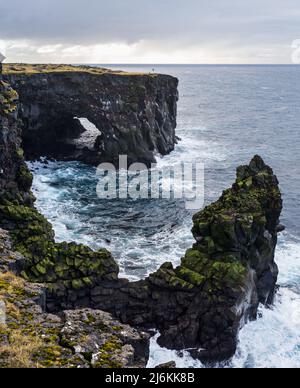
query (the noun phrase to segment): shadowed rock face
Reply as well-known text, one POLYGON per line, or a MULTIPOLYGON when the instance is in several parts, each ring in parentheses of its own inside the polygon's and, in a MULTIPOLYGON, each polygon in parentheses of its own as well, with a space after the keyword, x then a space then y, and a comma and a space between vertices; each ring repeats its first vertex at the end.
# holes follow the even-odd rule
MULTIPOLYGON (((278 269, 274 259, 278 231, 283 229, 279 224, 279 218, 282 208, 282 202, 277 179, 270 167, 266 166, 261 158, 256 155, 249 165, 238 168, 236 181, 232 188, 225 191, 219 200, 194 216, 193 232, 197 243, 185 255, 180 266, 174 269, 171 263, 166 263, 155 273, 145 280, 135 283, 119 280, 113 283, 97 281, 92 289, 83 295, 58 288, 64 295, 61 301, 62 305, 68 304, 68 295, 72 295, 73 308, 86 304, 112 312, 124 322, 137 326, 157 327, 161 333, 160 344, 171 349, 191 349, 192 355, 206 362, 227 360, 235 353, 239 329, 247 320, 256 318, 259 302, 266 305, 272 303, 278 274, 278 269)), ((48 296, 49 308, 59 309, 57 291, 52 289, 48 296)))
POLYGON ((169 153, 173 150, 176 143, 175 133, 178 95, 177 87, 179 83, 177 79, 167 75, 114 73, 99 73, 71 71, 62 72, 26 73, 5 74, 5 77, 19 93, 21 105, 20 115, 23 125, 23 145, 27 159, 34 159, 43 156, 53 157, 64 160, 78 160, 95 166, 102 162, 110 162, 117 166, 120 153, 128 155, 129 163, 142 162, 149 165, 155 161, 155 152, 164 155, 169 153), (96 127, 98 134, 90 137, 90 145, 85 140, 89 135, 89 129, 82 125, 78 118, 85 118, 96 127))
POLYGON ((149 356, 149 335, 123 324, 109 314, 101 311, 88 309, 72 311, 60 311, 59 316, 46 313, 47 284, 32 284, 27 280, 16 276, 22 269, 35 264, 31 276, 41 277, 44 272, 42 261, 49 266, 55 255, 61 258, 61 266, 56 259, 55 265, 56 271, 52 272, 52 279, 65 279, 64 269, 69 268, 63 258, 77 271, 78 262, 87 262, 86 276, 82 276, 83 266, 77 274, 73 273, 71 282, 65 282, 68 287, 78 289, 89 282, 88 275, 97 273, 98 279, 101 271, 105 279, 116 279, 118 267, 107 251, 93 252, 86 247, 66 244, 58 245, 54 243, 54 235, 51 225, 33 207, 34 198, 30 191, 32 177, 24 161, 21 145, 21 133, 17 119, 17 109, 18 95, 10 86, 0 80, 0 224, 8 230, 0 230, 0 368, 34 368, 38 367, 83 368, 112 368, 145 367, 149 356))
MULTIPOLYGON (((194 216, 193 232, 196 242, 183 258, 180 266, 174 269, 172 263, 167 263, 145 280, 133 283, 118 277, 119 268, 109 252, 102 250, 95 252, 82 245, 55 243, 51 226, 25 198, 29 194, 30 180, 19 179, 15 172, 24 165, 23 158, 11 159, 7 151, 11 174, 4 182, 6 188, 0 195, 0 227, 9 231, 13 242, 13 248, 25 257, 19 264, 19 271, 26 280, 45 284, 47 309, 51 312, 84 308, 92 308, 110 312, 123 323, 144 328, 157 328, 161 331, 160 343, 171 349, 190 349, 192 355, 206 362, 227 360, 235 353, 239 328, 249 319, 255 319, 259 302, 266 304, 272 303, 278 272, 274 257, 278 232, 283 228, 278 224, 282 207, 282 201, 277 179, 271 168, 267 166, 259 156, 255 156, 248 166, 238 167, 236 181, 231 188, 225 191, 219 200, 194 216)), ((20 140, 17 134, 14 141, 1 143, 13 151, 20 140)), ((6 134, 7 118, 4 113, 0 134, 6 134)), ((13 129, 17 127, 12 113, 7 114, 13 129)), ((0 168, 5 168, 6 159, 2 159, 0 168)))
POLYGON ((130 326, 122 324, 109 314, 102 311, 87 309, 60 312, 59 315, 48 314, 45 310, 45 286, 41 284, 33 284, 18 277, 11 272, 22 256, 11 250, 11 242, 7 232, 0 230, 0 368, 99 368, 144 368, 149 356, 149 335, 138 331, 130 326), (2 310, 7 313, 1 315, 2 310))

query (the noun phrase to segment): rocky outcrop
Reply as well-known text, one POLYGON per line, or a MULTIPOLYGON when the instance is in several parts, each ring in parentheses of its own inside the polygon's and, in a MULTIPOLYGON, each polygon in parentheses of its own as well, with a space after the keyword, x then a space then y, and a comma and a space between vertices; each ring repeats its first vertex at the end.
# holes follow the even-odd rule
POLYGON ((248 321, 256 318, 259 302, 267 305, 272 303, 276 285, 278 270, 274 257, 277 240, 277 233, 283 229, 279 224, 279 218, 282 208, 282 202, 277 179, 270 168, 266 166, 260 157, 256 156, 248 166, 243 166, 238 169, 236 182, 231 189, 225 191, 220 199, 195 216, 193 232, 196 240, 194 247, 188 251, 182 261, 181 266, 174 268, 171 263, 166 263, 156 272, 143 281, 133 283, 123 280, 108 282, 96 281, 89 291, 86 287, 81 293, 73 292, 68 300, 69 291, 60 287, 49 290, 48 297, 49 309, 57 309, 69 302, 71 308, 82 307, 86 302, 90 306, 111 312, 123 322, 136 326, 158 328, 161 333, 159 344, 172 349, 190 349, 192 355, 206 362, 228 360, 236 351, 239 328, 248 321))
MULTIPOLYGON (((282 209, 282 201, 277 179, 271 168, 257 155, 248 166, 238 167, 236 181, 232 187, 224 192, 219 200, 194 216, 193 232, 196 242, 183 258, 180 266, 175 269, 171 263, 166 263, 157 271, 144 280, 133 283, 118 277, 119 268, 109 252, 102 250, 95 252, 79 244, 55 243, 51 225, 36 210, 28 200, 31 196, 28 190, 31 182, 26 170, 21 153, 16 163, 7 151, 7 159, 1 160, 4 164, 11 160, 11 175, 1 183, 6 188, 0 197, 0 226, 8 230, 12 239, 13 250, 23 255, 15 268, 27 282, 41 283, 44 288, 45 302, 48 313, 55 313, 67 310, 81 310, 65 316, 79 317, 89 308, 109 312, 123 324, 143 328, 156 328, 161 331, 160 344, 172 349, 189 349, 193 356, 206 362, 227 360, 235 353, 240 327, 250 319, 255 319, 259 303, 272 304, 278 272, 274 257, 278 232, 282 230, 278 220, 282 209), (20 165, 25 173, 19 174, 20 165)), ((15 129, 14 112, 4 119, 0 132, 5 132, 8 124, 15 129)), ((1 141, 12 151, 18 148, 19 139, 16 131, 15 142, 1 141)), ((66 333, 72 343, 73 330, 66 333)), ((98 319, 104 313, 98 313, 93 319, 98 319)))
POLYGON ((70 281, 73 288, 81 288, 85 285, 92 285, 93 276, 104 281, 117 279, 119 268, 108 251, 102 250, 95 252, 85 246, 73 244, 58 244, 54 242, 54 233, 52 227, 43 216, 39 214, 33 205, 34 198, 30 191, 32 180, 32 176, 24 162, 23 152, 20 147, 21 135, 16 117, 17 107, 17 94, 6 84, 2 83, 3 97, 9 106, 0 117, 0 145, 3 151, 0 157, 0 171, 2 171, 0 182, 0 226, 9 231, 12 238, 15 250, 23 254, 28 259, 24 265, 28 275, 22 274, 32 280, 36 280, 54 283, 61 281, 66 287, 70 287, 70 281))
POLYGON ((2 201, 7 200, 14 200, 17 198, 25 204, 33 204, 33 197, 30 192, 32 181, 32 175, 28 170, 24 161, 24 155, 21 146, 21 130, 17 118, 18 113, 17 108, 18 94, 7 83, 3 82, 0 77, 0 197, 2 201))
POLYGON ((176 363, 177 362, 171 361, 167 363, 166 363, 156 366, 156 369, 175 369, 177 368, 176 363))
POLYGON ((114 72, 90 67, 38 66, 4 66, 5 77, 19 94, 21 105, 20 114, 23 130, 23 144, 27 160, 46 156, 64 160, 77 160, 94 165, 109 161, 118 167, 119 155, 128 155, 128 163, 139 162, 149 165, 154 162, 156 153, 164 155, 172 151, 176 142, 175 134, 178 92, 178 80, 170 76, 154 74, 135 74, 120 72, 114 72), (88 120, 78 120, 83 118, 88 120))
POLYGON ((46 313, 46 285, 30 283, 15 275, 16 268, 25 260, 20 253, 12 251, 11 241, 7 232, 0 229, 0 315, 4 317, 0 322, 0 368, 141 368, 145 367, 149 356, 149 335, 123 324, 109 314, 102 311, 88 309, 72 311, 63 311, 58 315, 46 313))
POLYGON ((53 263, 52 281, 60 280, 71 289, 77 289, 90 284, 89 276, 93 274, 104 280, 117 278, 118 267, 107 251, 93 252, 85 247, 74 244, 64 244, 60 246, 54 243, 54 234, 50 225, 33 207, 34 198, 30 191, 32 176, 25 165, 21 143, 21 133, 17 115, 18 94, 7 84, 0 81, 0 203, 0 223, 6 230, 0 228, 0 367, 53 367, 68 368, 143 367, 147 364, 149 349, 149 335, 121 323, 109 314, 102 311, 86 309, 73 312, 61 310, 59 316, 47 313, 47 295, 49 285, 41 283, 35 284, 26 280, 28 276, 23 272, 25 279, 17 276, 24 268, 28 268, 29 263, 35 264, 29 275, 43 277, 42 256, 49 266, 52 255, 57 255, 57 261, 53 263), (86 269, 86 276, 82 276, 82 266, 79 273, 64 278, 63 267, 58 265, 59 257, 64 258, 75 271, 78 261, 89 263, 86 269))

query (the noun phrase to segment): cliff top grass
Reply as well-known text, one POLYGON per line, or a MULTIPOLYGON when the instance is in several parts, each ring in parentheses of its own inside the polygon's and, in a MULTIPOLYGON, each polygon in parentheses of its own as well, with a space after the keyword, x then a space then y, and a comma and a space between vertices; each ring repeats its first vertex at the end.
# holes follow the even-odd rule
POLYGON ((97 67, 87 66, 78 66, 63 64, 21 64, 3 64, 3 74, 9 75, 14 74, 22 74, 27 75, 51 73, 85 73, 97 75, 106 75, 131 76, 148 76, 155 77, 158 75, 155 73, 129 72, 119 70, 115 71, 110 69, 97 67))

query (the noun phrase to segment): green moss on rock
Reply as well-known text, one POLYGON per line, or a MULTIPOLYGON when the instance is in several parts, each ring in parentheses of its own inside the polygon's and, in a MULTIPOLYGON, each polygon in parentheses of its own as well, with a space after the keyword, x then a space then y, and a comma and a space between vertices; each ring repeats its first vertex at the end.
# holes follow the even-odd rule
POLYGON ((218 295, 218 290, 224 290, 228 289, 235 290, 245 284, 249 268, 259 266, 258 258, 253 253, 251 246, 261 240, 260 253, 261 260, 272 255, 270 245, 264 236, 266 229, 274 234, 282 207, 281 193, 278 187, 278 182, 271 169, 265 165, 261 158, 256 155, 249 165, 240 167, 237 172, 237 180, 231 189, 226 190, 218 201, 208 206, 194 216, 193 233, 197 242, 192 249, 188 250, 182 259, 181 266, 175 269, 169 263, 165 264, 155 273, 151 275, 149 280, 153 285, 164 288, 187 290, 193 291, 198 290, 208 294, 218 295), (262 245, 265 244, 265 252, 262 245))
POLYGON ((35 208, 13 203, 4 205, 0 205, 0 211, 1 223, 9 229, 13 240, 14 249, 23 254, 27 260, 21 276, 34 282, 56 283, 61 281, 67 287, 69 281, 72 288, 76 290, 87 287, 92 287, 96 280, 116 278, 118 273, 118 267, 114 260, 109 252, 103 249, 96 252, 85 246, 72 243, 55 243, 53 230, 50 224, 35 208))
POLYGON ((115 336, 112 336, 109 341, 108 341, 101 346, 98 354, 95 361, 93 363, 93 368, 107 368, 111 369, 120 368, 122 367, 122 364, 118 361, 116 356, 118 356, 122 351, 122 344, 120 340, 115 336))
MULTIPOLYGON (((22 190, 26 192, 27 191, 29 191, 32 185, 33 177, 31 173, 26 166, 21 164, 17 176, 17 180, 21 189, 22 190)), ((21 153, 20 152, 20 150, 18 155, 20 158, 21 153)))

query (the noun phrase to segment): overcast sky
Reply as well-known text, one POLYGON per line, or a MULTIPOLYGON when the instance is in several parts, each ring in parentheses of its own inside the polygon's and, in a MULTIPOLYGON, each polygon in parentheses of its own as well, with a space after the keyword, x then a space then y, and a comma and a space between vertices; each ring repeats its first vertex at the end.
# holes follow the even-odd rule
POLYGON ((293 41, 300 38, 300 0, 294 0, 25 0, 0 0, 0 50, 6 54, 9 62, 114 63, 291 63, 293 41))

